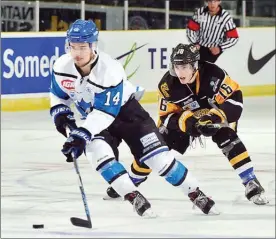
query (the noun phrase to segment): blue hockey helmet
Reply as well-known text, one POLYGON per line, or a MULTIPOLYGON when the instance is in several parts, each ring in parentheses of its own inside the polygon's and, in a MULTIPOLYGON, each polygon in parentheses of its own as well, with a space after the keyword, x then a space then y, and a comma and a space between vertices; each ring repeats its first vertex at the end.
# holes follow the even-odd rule
POLYGON ((70 44, 70 42, 75 43, 93 43, 98 41, 98 38, 99 32, 95 24, 92 20, 84 20, 78 19, 71 25, 67 32, 67 40, 70 44))

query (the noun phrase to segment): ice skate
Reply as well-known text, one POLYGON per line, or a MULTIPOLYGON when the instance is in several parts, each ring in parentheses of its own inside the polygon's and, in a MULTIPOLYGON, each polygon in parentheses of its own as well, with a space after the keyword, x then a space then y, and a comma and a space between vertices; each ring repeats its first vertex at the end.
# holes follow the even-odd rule
POLYGON ((106 193, 106 194, 103 198, 103 200, 120 200, 120 199, 122 200, 121 196, 111 187, 111 186, 107 188, 106 193))
POLYGON ((261 185, 259 181, 256 179, 252 179, 252 180, 248 182, 245 186, 245 195, 248 200, 253 202, 254 204, 259 205, 264 205, 270 203, 264 195, 265 190, 264 189, 261 185))
POLYGON ((147 199, 139 192, 138 191, 134 191, 125 195, 125 200, 127 200, 133 205, 134 211, 136 211, 139 216, 150 218, 154 218, 157 216, 151 209, 151 205, 147 199))
POLYGON ((189 193, 188 196, 195 206, 197 206, 204 214, 213 215, 217 215, 221 213, 216 209, 215 204, 215 202, 210 198, 205 195, 198 187, 194 192, 189 193))
MULTIPOLYGON (((119 194, 117 193, 113 187, 109 186, 106 191, 106 195, 103 198, 103 200, 123 200, 119 194)), ((139 181, 140 182, 133 182, 136 187, 137 187, 142 183, 145 181, 146 181, 147 177, 145 178, 144 179, 139 181)), ((134 181, 133 178, 132 179, 131 177, 132 181, 134 181)))

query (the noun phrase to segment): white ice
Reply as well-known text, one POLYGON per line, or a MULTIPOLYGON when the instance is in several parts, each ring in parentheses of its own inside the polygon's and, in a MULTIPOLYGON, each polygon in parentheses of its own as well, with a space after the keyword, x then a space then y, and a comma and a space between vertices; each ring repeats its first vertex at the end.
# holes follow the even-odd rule
MULTIPOLYGON (((257 177, 266 190, 266 194, 270 201, 269 206, 255 206, 244 197, 244 189, 239 178, 231 167, 228 161, 212 141, 206 138, 206 148, 201 148, 198 143, 194 149, 189 149, 184 156, 176 154, 177 158, 181 160, 198 179, 203 190, 215 200, 218 208, 222 213, 218 216, 206 216, 197 210, 193 210, 191 202, 178 189, 171 186, 163 179, 153 174, 139 189, 151 201, 153 210, 160 216, 155 219, 147 219, 141 218, 133 212, 132 206, 128 202, 120 201, 103 201, 102 198, 108 185, 91 167, 83 155, 79 160, 80 169, 92 217, 93 229, 77 228, 70 223, 70 217, 75 216, 86 219, 77 181, 77 177, 72 164, 66 163, 64 157, 60 151, 64 138, 56 132, 49 115, 47 111, 7 113, 2 113, 1 136, 1 177, 1 231, 2 237, 67 237, 94 237, 98 238, 117 237, 165 237, 170 238, 197 237, 251 237, 275 237, 275 97, 263 97, 261 98, 245 98, 244 111, 239 124, 239 135, 244 142, 252 158, 257 177), (44 229, 33 229, 32 224, 44 224, 44 229)), ((132 156, 124 143, 120 148, 120 159, 128 168, 132 160, 132 156)), ((156 120, 156 104, 144 105, 156 120)))

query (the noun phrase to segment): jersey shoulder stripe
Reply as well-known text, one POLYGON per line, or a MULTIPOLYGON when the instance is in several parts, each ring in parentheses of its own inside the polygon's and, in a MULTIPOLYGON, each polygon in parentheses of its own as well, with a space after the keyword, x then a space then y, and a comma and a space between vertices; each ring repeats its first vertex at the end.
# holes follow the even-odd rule
POLYGON ((53 72, 55 75, 69 77, 76 79, 77 79, 77 76, 75 75, 65 73, 59 72, 57 72, 53 70, 53 72))

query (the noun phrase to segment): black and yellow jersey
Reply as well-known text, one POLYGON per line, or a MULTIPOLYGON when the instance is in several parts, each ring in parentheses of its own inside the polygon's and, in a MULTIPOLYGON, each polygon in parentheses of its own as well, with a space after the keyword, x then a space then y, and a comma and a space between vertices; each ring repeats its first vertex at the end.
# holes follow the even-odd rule
POLYGON ((212 99, 225 114, 229 123, 238 121, 243 109, 243 99, 239 84, 235 81, 222 69, 215 64, 203 61, 199 61, 199 67, 195 74, 195 81, 191 84, 181 84, 178 78, 171 75, 169 71, 165 73, 158 85, 159 95, 159 126, 161 122, 168 128, 174 128, 178 125, 174 121, 178 119, 183 111, 188 110, 194 112, 194 116, 198 118, 207 113, 212 108, 208 102, 208 98, 212 99))

